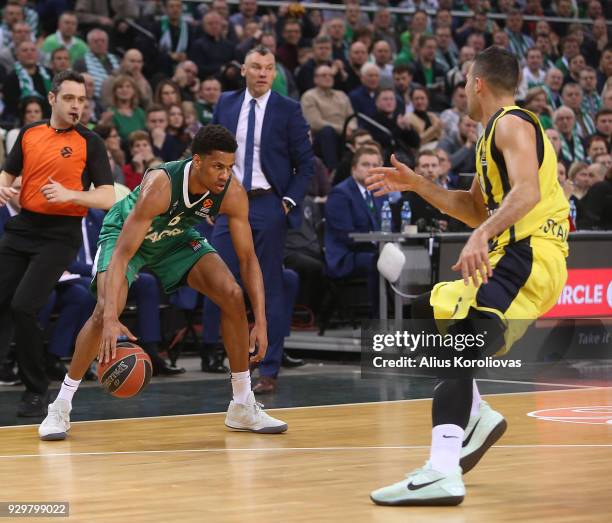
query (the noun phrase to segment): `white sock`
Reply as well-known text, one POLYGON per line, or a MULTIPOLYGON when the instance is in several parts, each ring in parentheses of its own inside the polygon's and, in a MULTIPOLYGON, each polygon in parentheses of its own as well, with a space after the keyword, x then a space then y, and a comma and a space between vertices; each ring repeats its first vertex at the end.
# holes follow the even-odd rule
POLYGON ((251 391, 251 383, 250 372, 248 371, 233 373, 232 371, 231 377, 231 381, 233 392, 233 400, 237 403, 242 404, 246 404, 251 391))
POLYGON ((452 472, 459 466, 460 456, 464 434, 464 430, 460 426, 452 424, 444 424, 433 427, 432 434, 432 441, 430 458, 430 462, 433 469, 443 473, 448 473, 452 472))
POLYGON ((478 414, 481 400, 481 398, 477 385, 476 380, 473 380, 473 396, 470 415, 473 416, 478 414))
POLYGON ((82 380, 73 380, 66 374, 64 379, 59 393, 56 399, 62 399, 67 401, 71 404, 73 397, 79 386, 82 380))

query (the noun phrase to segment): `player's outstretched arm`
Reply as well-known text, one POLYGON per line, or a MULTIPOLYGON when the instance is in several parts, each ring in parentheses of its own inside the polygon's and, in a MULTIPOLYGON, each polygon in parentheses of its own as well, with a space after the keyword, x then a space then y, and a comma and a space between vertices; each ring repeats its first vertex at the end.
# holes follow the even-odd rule
POLYGON ((254 352, 256 343, 258 350, 257 357, 262 360, 267 349, 267 326, 265 310, 265 294, 262 273, 255 251, 248 216, 248 199, 246 193, 241 185, 233 181, 228 189, 221 206, 220 212, 227 215, 232 242, 239 261, 241 278, 246 287, 255 318, 255 323, 250 336, 250 351, 254 352))
POLYGON ((367 188, 377 196, 399 191, 414 191, 429 203, 444 213, 461 221, 472 227, 477 227, 487 218, 486 208, 479 189, 475 181, 470 191, 451 191, 443 188, 417 174, 407 166, 398 161, 393 154, 391 158, 392 167, 378 167, 369 170, 370 174, 366 181, 367 188))
POLYGON ((535 128, 531 123, 512 115, 506 115, 498 121, 495 131, 495 145, 503 155, 510 181, 511 189, 503 200, 499 208, 473 232, 463 249, 457 262, 451 269, 461 272, 465 284, 469 285, 470 277, 475 286, 479 285, 478 275, 485 284, 492 273, 488 257, 488 241, 519 221, 540 201, 540 195, 535 128))
POLYGON ((170 183, 167 175, 161 170, 156 170, 148 173, 141 185, 141 191, 134 207, 126 219, 112 255, 106 274, 104 294, 105 301, 104 310, 104 327, 102 343, 100 351, 100 357, 106 359, 114 356, 117 336, 125 332, 124 328, 118 320, 117 300, 124 281, 126 277, 128 263, 140 247, 155 217, 165 212, 169 207, 171 195, 170 183))
POLYGON ((16 177, 3 170, 0 173, 0 206, 5 205, 9 200, 15 196, 18 192, 17 190, 11 187, 16 177))

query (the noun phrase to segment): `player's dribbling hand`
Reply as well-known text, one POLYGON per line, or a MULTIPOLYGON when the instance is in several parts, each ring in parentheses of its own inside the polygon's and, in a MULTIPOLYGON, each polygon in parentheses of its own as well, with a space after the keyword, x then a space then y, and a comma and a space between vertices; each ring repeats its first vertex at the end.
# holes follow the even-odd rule
POLYGON ((135 341, 138 339, 117 319, 110 319, 104 319, 101 345, 100 346, 98 357, 99 362, 104 363, 116 357, 116 351, 117 339, 121 336, 127 336, 131 341, 135 341))
POLYGON ((376 196, 381 196, 392 192, 413 190, 415 186, 419 183, 421 177, 404 164, 398 161, 393 154, 391 160, 392 167, 375 167, 368 170, 369 174, 365 181, 367 189, 372 192, 376 196))
POLYGON ((267 326, 255 323, 250 333, 249 342, 249 351, 250 357, 249 359, 250 363, 258 363, 264 359, 267 349, 268 344, 267 333, 267 326))
POLYGON ((11 187, 0 187, 0 206, 4 205, 14 197, 19 194, 19 191, 11 187))
POLYGON ((466 286, 469 286, 471 277, 475 286, 479 286, 479 274, 483 284, 488 283, 488 278, 492 276, 492 271, 488 256, 488 239, 485 233, 477 229, 472 234, 463 249, 456 264, 452 266, 452 270, 461 272, 466 286))

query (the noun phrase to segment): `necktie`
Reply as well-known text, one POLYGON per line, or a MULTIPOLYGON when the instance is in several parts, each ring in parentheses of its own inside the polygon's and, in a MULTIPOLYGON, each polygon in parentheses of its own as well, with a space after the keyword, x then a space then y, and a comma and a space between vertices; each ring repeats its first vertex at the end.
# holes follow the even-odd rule
POLYGON ((251 98, 248 119, 244 167, 243 185, 246 191, 251 190, 252 180, 253 161, 254 149, 255 118, 255 112, 256 100, 251 98))
POLYGON ((376 209, 374 203, 372 195, 370 191, 366 191, 365 199, 370 213, 374 214, 376 209))

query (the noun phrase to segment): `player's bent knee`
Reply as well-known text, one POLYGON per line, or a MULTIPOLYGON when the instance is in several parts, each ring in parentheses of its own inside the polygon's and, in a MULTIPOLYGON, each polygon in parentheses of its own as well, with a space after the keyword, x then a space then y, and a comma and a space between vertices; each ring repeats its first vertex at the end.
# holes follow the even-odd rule
POLYGON ((231 283, 228 287, 221 300, 221 303, 218 304, 221 310, 244 311, 245 305, 243 293, 242 288, 236 283, 231 283))

